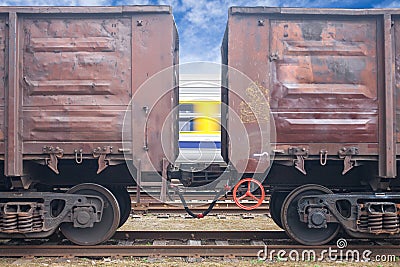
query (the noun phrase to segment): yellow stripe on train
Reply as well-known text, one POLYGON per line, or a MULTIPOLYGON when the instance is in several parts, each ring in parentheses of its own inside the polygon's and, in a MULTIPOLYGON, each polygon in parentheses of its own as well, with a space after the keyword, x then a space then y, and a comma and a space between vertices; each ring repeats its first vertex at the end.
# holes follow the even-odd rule
POLYGON ((180 112, 181 132, 186 134, 190 132, 196 132, 196 134, 211 134, 216 132, 220 133, 220 111, 221 101, 180 101, 180 105, 184 106, 184 111, 180 112), (185 125, 186 123, 186 127, 182 127, 185 125))

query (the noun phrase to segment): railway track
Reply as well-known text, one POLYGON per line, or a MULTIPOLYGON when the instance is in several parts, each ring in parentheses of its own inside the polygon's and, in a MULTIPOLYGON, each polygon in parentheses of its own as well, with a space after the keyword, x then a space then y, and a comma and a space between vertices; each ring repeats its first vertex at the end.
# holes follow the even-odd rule
MULTIPOLYGON (((10 242, 0 246, 0 257, 33 257, 37 256, 54 257, 122 257, 126 256, 141 257, 188 257, 192 258, 211 257, 263 257, 267 260, 275 260, 277 251, 284 251, 289 255, 295 251, 299 255, 315 253, 315 257, 323 256, 328 257, 327 251, 332 250, 336 257, 344 257, 348 251, 359 251, 358 257, 365 256, 365 251, 371 251, 366 254, 371 260, 379 256, 395 261, 400 255, 400 247, 396 240, 389 244, 369 241, 351 240, 342 247, 335 243, 322 246, 308 246, 298 245, 289 240, 284 231, 139 231, 121 231, 116 233, 112 240, 105 245, 89 246, 79 246, 67 244, 57 244, 46 242, 37 245, 37 241, 31 243, 27 241, 18 244, 10 242)), ((351 254, 354 259, 357 254, 351 254)))

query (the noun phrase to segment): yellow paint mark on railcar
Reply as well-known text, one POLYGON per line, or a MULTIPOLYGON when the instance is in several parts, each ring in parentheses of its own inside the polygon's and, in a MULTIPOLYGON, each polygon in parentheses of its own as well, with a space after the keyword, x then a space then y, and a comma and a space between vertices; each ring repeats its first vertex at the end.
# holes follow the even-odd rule
POLYGON ((242 101, 239 106, 240 110, 240 117, 243 123, 249 123, 256 122, 269 121, 269 113, 270 109, 269 102, 269 90, 257 82, 251 84, 246 90, 246 97, 247 97, 246 101, 242 101))

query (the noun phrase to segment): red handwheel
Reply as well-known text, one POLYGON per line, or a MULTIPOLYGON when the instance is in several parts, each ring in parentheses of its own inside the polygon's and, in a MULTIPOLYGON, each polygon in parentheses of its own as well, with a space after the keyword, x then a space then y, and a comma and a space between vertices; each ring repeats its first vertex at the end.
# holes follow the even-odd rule
POLYGON ((236 184, 233 190, 233 197, 236 204, 241 208, 245 210, 252 210, 260 206, 262 203, 265 197, 265 193, 264 189, 262 185, 258 180, 251 178, 245 178, 240 181, 240 182, 236 184), (254 183, 260 188, 261 192, 261 197, 259 198, 252 194, 251 189, 251 183, 254 183), (257 203, 251 206, 245 206, 239 202, 247 197, 249 197, 254 200, 258 202, 257 203), (242 195, 238 197, 237 195, 237 191, 240 186, 245 183, 247 183, 247 191, 242 195))

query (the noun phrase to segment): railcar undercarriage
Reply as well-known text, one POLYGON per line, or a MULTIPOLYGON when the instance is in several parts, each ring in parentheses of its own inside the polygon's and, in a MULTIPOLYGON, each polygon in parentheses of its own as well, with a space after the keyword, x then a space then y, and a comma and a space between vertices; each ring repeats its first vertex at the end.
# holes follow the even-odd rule
POLYGON ((366 238, 370 239, 381 238, 400 238, 400 193, 387 192, 383 193, 370 192, 338 193, 334 193, 329 189, 323 186, 314 184, 306 184, 297 188, 290 192, 276 192, 272 195, 270 204, 271 216, 276 223, 287 232, 289 236, 298 242, 307 245, 319 245, 327 243, 335 238, 341 228, 350 236, 356 238, 366 238), (279 213, 276 207, 279 207, 279 213))
POLYGON ((47 238, 59 229, 71 242, 82 245, 93 245, 101 243, 109 239, 121 225, 125 222, 129 215, 130 211, 130 206, 126 207, 127 198, 130 204, 129 194, 125 191, 121 189, 113 189, 113 192, 100 185, 91 183, 85 183, 74 186, 65 193, 24 191, 2 192, 0 200, 0 238, 47 238))

